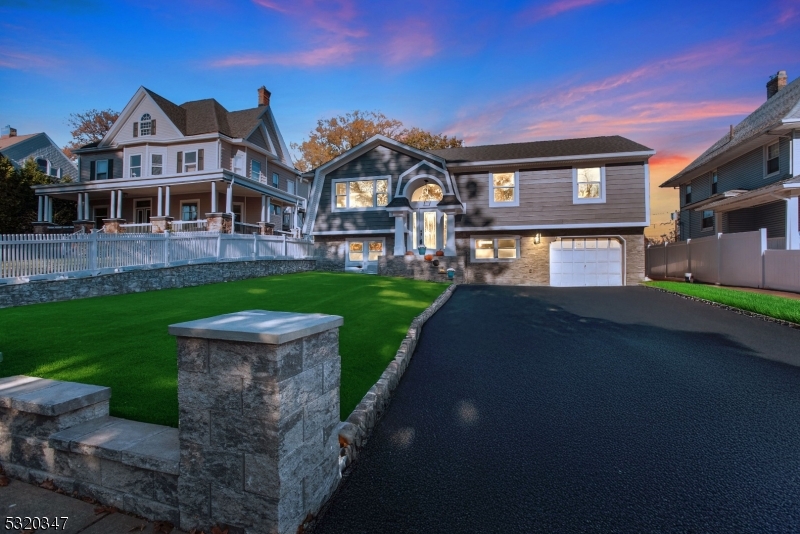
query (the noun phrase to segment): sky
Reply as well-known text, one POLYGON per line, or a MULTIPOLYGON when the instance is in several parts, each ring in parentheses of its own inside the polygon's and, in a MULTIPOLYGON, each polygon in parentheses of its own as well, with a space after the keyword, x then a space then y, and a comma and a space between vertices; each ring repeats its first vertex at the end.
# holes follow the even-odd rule
POLYGON ((356 110, 378 111, 412 126, 463 138, 466 146, 620 134, 658 151, 651 161, 651 225, 646 234, 656 236, 669 233, 669 214, 678 207, 677 191, 657 188, 765 101, 768 76, 786 69, 791 83, 800 73, 800 0, 605 0, 461 1, 253 0, 146 0, 110 2, 97 0, 0 0, 0 124, 13 126, 20 134, 44 131, 61 147, 70 142, 69 114, 94 109, 121 110, 141 85, 177 103, 213 97, 230 110, 256 107, 257 88, 264 84, 272 93, 272 108, 287 143, 303 141, 319 120, 356 110))

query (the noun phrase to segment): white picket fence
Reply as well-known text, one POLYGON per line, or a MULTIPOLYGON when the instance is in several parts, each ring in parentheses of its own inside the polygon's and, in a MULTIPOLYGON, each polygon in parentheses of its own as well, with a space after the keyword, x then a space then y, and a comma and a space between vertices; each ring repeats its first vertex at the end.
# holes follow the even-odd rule
POLYGON ((271 236, 226 234, 203 231, 159 234, 131 234, 79 233, 66 235, 38 234, 0 235, 0 283, 22 283, 32 280, 87 276, 136 268, 156 268, 193 263, 241 260, 296 259, 313 257, 314 244, 309 240, 289 238, 285 235, 271 236))
POLYGON ((663 246, 650 246, 646 252, 646 274, 650 279, 683 278, 690 272, 693 279, 699 282, 722 285, 773 289, 800 292, 800 250, 775 250, 779 244, 776 239, 770 242, 767 238, 766 228, 759 231, 726 234, 718 234, 663 246))

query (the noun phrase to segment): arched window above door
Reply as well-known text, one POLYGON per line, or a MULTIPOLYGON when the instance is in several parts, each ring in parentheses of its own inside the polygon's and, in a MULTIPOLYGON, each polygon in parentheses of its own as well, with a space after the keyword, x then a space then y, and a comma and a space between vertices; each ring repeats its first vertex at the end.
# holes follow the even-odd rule
POLYGON ((441 187, 437 184, 425 184, 414 191, 411 198, 411 202, 430 202, 443 200, 443 193, 441 187))

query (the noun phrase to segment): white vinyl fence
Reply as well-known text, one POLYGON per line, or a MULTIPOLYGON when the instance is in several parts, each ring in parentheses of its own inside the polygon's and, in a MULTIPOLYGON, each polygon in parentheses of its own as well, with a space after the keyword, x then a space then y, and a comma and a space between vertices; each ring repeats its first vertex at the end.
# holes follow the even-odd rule
POLYGON ((95 232, 64 235, 40 234, 0 235, 0 283, 21 283, 37 279, 53 279, 66 276, 86 276, 132 268, 148 267, 153 268, 193 263, 233 260, 274 259, 301 259, 313 256, 314 245, 311 241, 280 236, 221 234, 213 232, 190 232, 154 234, 107 234, 95 232))
POLYGON ((800 292, 800 250, 771 250, 777 241, 768 242, 765 228, 759 231, 716 235, 660 246, 649 246, 646 253, 646 264, 647 276, 653 279, 676 278, 683 279, 686 273, 691 273, 694 280, 705 283, 744 287, 765 288, 800 292))

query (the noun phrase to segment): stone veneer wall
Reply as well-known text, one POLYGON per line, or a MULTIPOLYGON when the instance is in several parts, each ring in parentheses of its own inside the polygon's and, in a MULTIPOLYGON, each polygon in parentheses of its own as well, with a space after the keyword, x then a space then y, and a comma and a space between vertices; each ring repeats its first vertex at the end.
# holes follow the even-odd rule
POLYGON ((234 281, 280 274, 288 274, 315 270, 316 262, 312 258, 302 260, 265 260, 204 263, 153 269, 139 269, 87 278, 81 278, 47 281, 34 281, 23 284, 0 285, 0 308, 83 298, 195 286, 228 281, 234 281))

